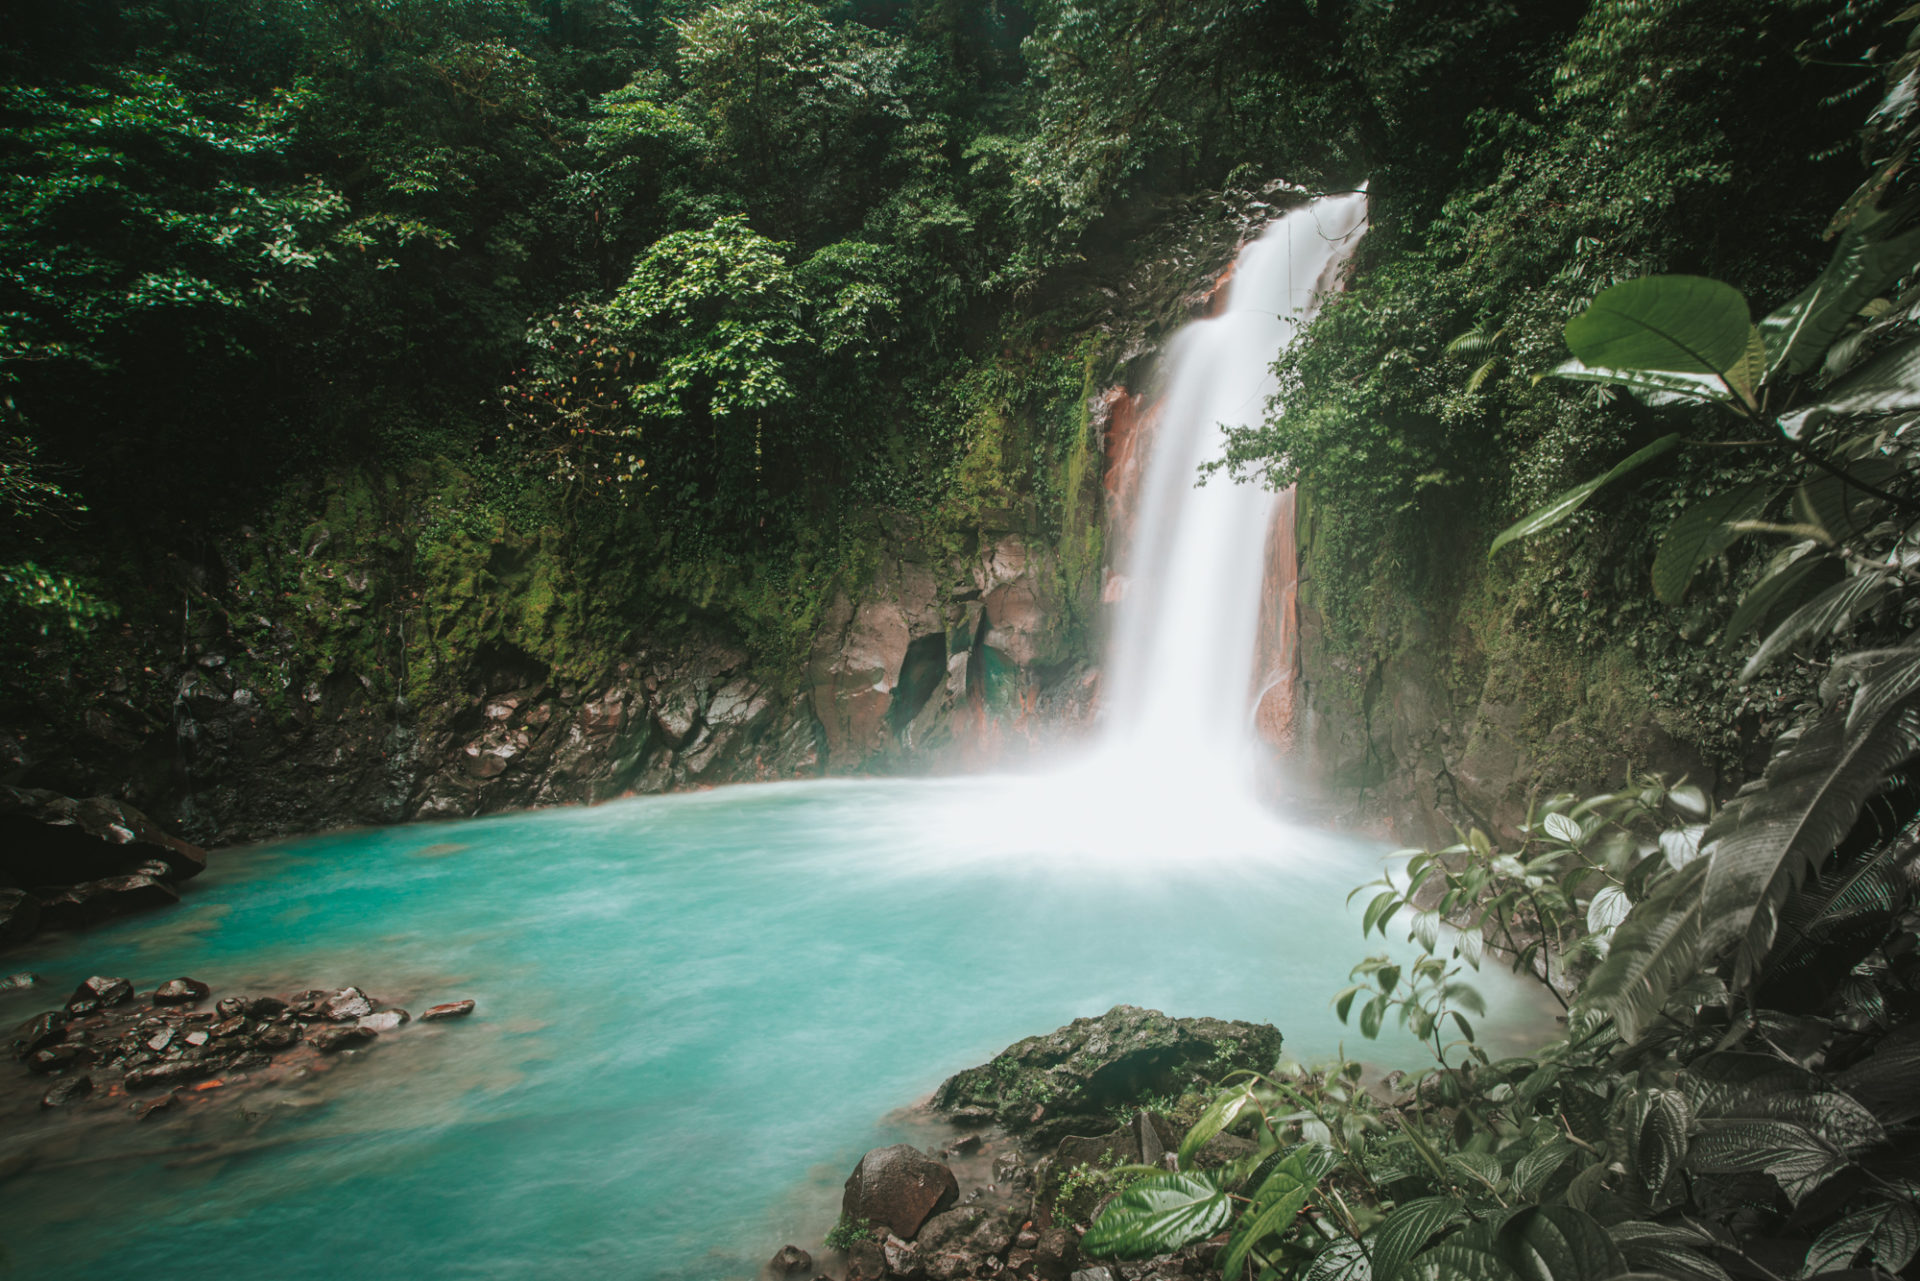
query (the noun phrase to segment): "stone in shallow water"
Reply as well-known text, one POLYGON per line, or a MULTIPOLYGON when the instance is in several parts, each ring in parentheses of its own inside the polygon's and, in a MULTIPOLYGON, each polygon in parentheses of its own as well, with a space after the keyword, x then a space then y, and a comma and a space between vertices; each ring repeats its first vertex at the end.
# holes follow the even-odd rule
POLYGON ((219 1059, 194 1061, 190 1060, 174 1061, 136 1069, 127 1074, 124 1083, 126 1089, 131 1090, 174 1085, 194 1081, 213 1074, 223 1066, 219 1059))
POLYGON ((23 990, 33 987, 42 982, 41 976, 36 973, 23 971, 0 978, 0 991, 23 990))
POLYGON ((206 1045, 211 1038, 208 1032, 198 1030, 188 1034, 185 1038, 185 1044, 196 1049, 206 1045))
POLYGON ((420 1016, 423 1021, 435 1021, 463 1017, 471 1014, 475 1008, 475 1003, 471 998, 434 1006, 426 1011, 420 1016))
POLYGON ((844 1281, 883 1281, 887 1274, 887 1267, 883 1247, 876 1241, 868 1239, 855 1242, 849 1249, 844 1281))
POLYGON ((16 1033, 13 1045, 16 1056, 24 1059, 39 1051, 62 1042, 67 1035, 68 1014, 63 1011, 50 1011, 35 1017, 21 1026, 16 1033))
POLYGON ((165 1006, 196 1004, 211 994, 209 986, 190 977, 179 977, 162 984, 154 993, 153 1001, 156 1005, 165 1006))
POLYGON ((308 1042, 324 1053, 334 1053, 344 1049, 372 1042, 378 1035, 374 1030, 357 1025, 327 1027, 315 1032, 308 1038, 308 1042))
POLYGON ((99 1008, 110 1008, 128 1001, 133 996, 133 987, 129 979, 114 977, 92 976, 78 986, 68 1002, 69 1011, 75 1013, 90 1013, 99 1008))
POLYGON ((270 996, 248 998, 245 1003, 245 1012, 247 1017, 257 1020, 269 1018, 279 1015, 288 1009, 288 1003, 276 997, 270 996))
POLYGON ((51 1110, 67 1106, 91 1094, 94 1086, 91 1076, 81 1074, 60 1081, 47 1091, 40 1101, 41 1108, 51 1110))
POLYGON ((319 1012, 322 1017, 334 1022, 351 1022, 374 1012, 372 1002, 359 988, 349 986, 328 997, 320 1006, 319 1012))
POLYGON ((222 1020, 229 1020, 246 1015, 247 1011, 247 1004, 243 999, 230 997, 221 999, 216 1005, 216 1012, 222 1020))
POLYGON ((771 1259, 769 1266, 774 1273, 781 1275, 788 1275, 811 1272, 813 1265, 812 1256, 807 1251, 790 1244, 781 1248, 771 1259))
POLYGON ((72 1043, 62 1043, 38 1051, 27 1058, 27 1066, 32 1073, 40 1075, 64 1071, 69 1068, 97 1062, 97 1055, 88 1045, 72 1043))
POLYGON ((279 1050, 289 1048, 300 1039, 300 1031, 296 1025, 269 1025, 257 1033, 256 1040, 261 1048, 269 1050, 279 1050))
POLYGON ((377 1032, 386 1032, 394 1030, 409 1021, 411 1016, 404 1009, 392 1009, 374 1013, 363 1017, 358 1020, 357 1026, 377 1032))
POLYGON ((866 1152, 846 1182, 841 1211, 849 1220, 865 1220, 884 1227, 903 1239, 910 1240, 928 1218, 952 1206, 958 1199, 958 1183, 948 1167, 906 1144, 898 1144, 866 1152))

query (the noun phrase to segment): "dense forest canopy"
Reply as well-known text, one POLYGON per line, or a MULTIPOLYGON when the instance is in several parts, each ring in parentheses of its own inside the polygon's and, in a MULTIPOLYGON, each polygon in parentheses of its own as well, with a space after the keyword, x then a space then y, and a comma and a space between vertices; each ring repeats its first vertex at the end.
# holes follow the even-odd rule
MULTIPOLYGON (((1058 460, 1085 428, 1088 331, 1134 236, 1192 193, 1283 179, 1311 190, 1371 184, 1376 226, 1358 265, 1362 287, 1285 369, 1291 412, 1237 447, 1238 462, 1311 482, 1345 513, 1329 544, 1327 591, 1360 601, 1380 562, 1431 575, 1410 528, 1461 513, 1494 524, 1617 443, 1620 417, 1532 376, 1557 355, 1558 324, 1611 281, 1652 270, 1701 270, 1772 301, 1820 260, 1823 223, 1860 174, 1855 138, 1893 4, 1862 0, 1430 0, 1168 0, 644 3, 639 0, 22 1, 0 60, 0 392, 5 398, 6 565, 15 631, 34 634, 106 609, 137 615, 144 586, 258 515, 277 486, 337 469, 449 463, 465 478, 447 522, 610 532, 661 563, 707 566, 685 582, 818 571, 853 512, 892 511, 954 530, 982 505, 1025 501, 1058 520, 1058 460)), ((1596 544, 1588 578, 1622 558, 1596 544)))

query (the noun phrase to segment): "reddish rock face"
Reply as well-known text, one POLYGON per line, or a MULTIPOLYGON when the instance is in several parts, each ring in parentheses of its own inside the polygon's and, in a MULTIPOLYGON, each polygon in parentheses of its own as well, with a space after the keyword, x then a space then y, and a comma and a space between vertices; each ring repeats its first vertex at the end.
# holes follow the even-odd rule
POLYGON ((1298 568, 1295 489, 1289 488, 1278 495, 1268 536, 1254 676, 1255 728, 1263 742, 1281 754, 1292 750, 1295 733, 1295 694, 1299 665, 1297 602, 1298 568))
POLYGON ((842 1213, 852 1220, 864 1219, 910 1241, 929 1218, 951 1207, 958 1199, 958 1184, 950 1168, 908 1145, 898 1144, 867 1152, 846 1182, 842 1213))
POLYGON ((1098 415, 1104 418, 1106 468, 1103 480, 1106 496, 1106 521, 1111 563, 1124 563, 1123 550, 1130 537, 1143 467, 1159 408, 1142 394, 1130 394, 1124 386, 1116 386, 1103 393, 1098 406, 1098 415))

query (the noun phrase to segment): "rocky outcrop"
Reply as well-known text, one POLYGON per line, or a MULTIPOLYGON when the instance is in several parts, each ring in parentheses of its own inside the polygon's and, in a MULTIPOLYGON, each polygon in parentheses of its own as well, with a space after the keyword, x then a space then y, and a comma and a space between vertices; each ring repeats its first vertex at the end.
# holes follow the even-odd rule
POLYGON ((1045 1144, 1069 1135, 1105 1132, 1113 1109, 1150 1093, 1177 1093, 1203 1074, 1209 1079, 1238 1068, 1267 1072, 1279 1056, 1283 1038, 1271 1025, 1203 1018, 1171 1018, 1157 1011, 1122 1004, 1099 1017, 1079 1019, 1055 1032, 1018 1042, 986 1064, 951 1076, 932 1096, 934 1109, 965 1118, 986 1114, 1009 1129, 1045 1144))
POLYGON ((199 874, 207 862, 203 850, 169 834, 131 805, 103 796, 78 800, 43 790, 0 786, 0 946, 23 942, 40 929, 79 929, 125 915, 179 902, 179 883, 199 874))

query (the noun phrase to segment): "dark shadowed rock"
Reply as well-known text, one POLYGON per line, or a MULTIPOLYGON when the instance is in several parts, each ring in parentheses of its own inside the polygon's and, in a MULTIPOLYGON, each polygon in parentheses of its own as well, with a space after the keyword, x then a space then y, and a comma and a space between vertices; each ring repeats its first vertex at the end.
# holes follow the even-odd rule
POLYGON ((245 999, 245 1013, 249 1018, 258 1020, 271 1018, 288 1010, 288 1002, 269 995, 245 999))
POLYGON ((420 1017, 423 1021, 437 1021, 469 1016, 475 1010, 475 1002, 470 999, 458 1001, 434 1006, 424 1012, 420 1017))
POLYGON ((44 1094, 40 1102, 41 1108, 51 1110, 67 1106, 91 1094, 95 1088, 91 1076, 80 1074, 59 1081, 44 1094))
POLYGON ((39 1051, 60 1043, 65 1039, 70 1015, 63 1011, 48 1011, 20 1025, 11 1044, 16 1057, 24 1059, 39 1051))
POLYGON ((917 1281, 925 1276, 918 1249, 914 1244, 889 1233, 882 1245, 883 1255, 890 1275, 905 1281, 917 1281))
POLYGON ((887 1274, 886 1261, 882 1245, 868 1238, 854 1243, 849 1249, 845 1281, 883 1281, 887 1274))
POLYGON ((770 1261, 768 1266, 775 1274, 785 1276, 803 1274, 811 1272, 813 1267, 813 1260, 810 1253, 796 1246, 789 1244, 777 1251, 770 1261))
POLYGON ((188 977, 178 977, 163 984, 154 992, 153 1003, 159 1006, 174 1006, 195 1004, 206 999, 211 991, 209 985, 188 977))
POLYGON ((308 1043, 323 1053, 334 1053, 341 1050, 370 1043, 376 1039, 378 1034, 372 1029, 357 1025, 345 1026, 336 1025, 318 1030, 308 1037, 308 1043))
POLYGON ((1150 1093, 1179 1092, 1203 1076, 1213 1080, 1235 1069, 1270 1070, 1281 1049, 1281 1034, 1270 1025, 1202 1018, 1171 1018, 1157 1011, 1122 1005, 1097 1018, 1082 1018, 1050 1034, 1016 1043, 985 1065, 960 1072, 943 1083, 932 1101, 936 1109, 951 1113, 969 1109, 986 1109, 1011 1130, 1028 1132, 1043 1145, 1088 1128, 1090 1118, 1106 1125, 1114 1107, 1129 1104, 1150 1093))
POLYGON ((134 990, 130 980, 118 977, 92 976, 78 986, 67 1003, 68 1011, 76 1013, 117 1006, 131 999, 134 990))
POLYGON ((91 1046, 81 1043, 66 1041, 35 1052, 26 1059, 29 1070, 35 1074, 47 1074, 61 1072, 75 1067, 89 1065, 98 1061, 98 1054, 91 1046))
POLYGON ((38 898, 24 890, 12 889, 0 889, 0 948, 22 942, 31 937, 39 928, 42 906, 38 898))
POLYGON ((64 885, 130 874, 151 861, 165 866, 165 879, 177 882, 198 874, 205 867, 205 851, 168 834, 135 808, 105 796, 76 800, 49 791, 0 786, 0 879, 18 885, 64 885))
POLYGON ((958 1184, 950 1168, 908 1145, 898 1144, 867 1152, 846 1181, 842 1209, 847 1218, 882 1225, 900 1238, 911 1240, 928 1218, 952 1206, 958 1199, 958 1184))
POLYGON ((245 999, 230 997, 223 999, 216 1003, 216 1012, 222 1021, 247 1016, 247 1004, 245 999))
POLYGON ((1039 1231, 1033 1253, 1035 1275, 1046 1281, 1066 1281, 1080 1262, 1078 1236, 1069 1227, 1059 1226, 1039 1231))
POLYGON ((1018 1226, 1011 1212, 972 1205, 946 1211, 927 1220, 915 1241, 918 1260, 930 1281, 956 1281, 980 1273, 987 1261, 1000 1258, 1012 1245, 1018 1226))
POLYGON ((168 884, 148 875, 136 874, 92 881, 73 886, 43 900, 41 926, 51 929, 82 928, 121 916, 177 904, 180 893, 168 884))
POLYGON ((277 1051, 291 1047, 300 1039, 300 1031, 298 1025, 282 1025, 276 1024, 259 1031, 255 1038, 257 1044, 264 1049, 277 1051))

